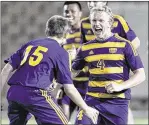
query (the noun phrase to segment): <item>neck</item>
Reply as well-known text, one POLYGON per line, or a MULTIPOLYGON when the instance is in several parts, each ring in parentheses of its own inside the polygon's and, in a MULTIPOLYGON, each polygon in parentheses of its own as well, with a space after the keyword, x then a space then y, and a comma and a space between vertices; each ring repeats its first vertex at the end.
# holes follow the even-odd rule
POLYGON ((63 40, 63 38, 53 37, 49 36, 48 38, 55 39, 53 40, 57 41, 57 43, 61 46, 63 43, 64 38, 63 40))
POLYGON ((111 37, 112 35, 113 37, 113 33, 111 32, 109 33, 102 36, 104 37, 98 37, 98 35, 96 39, 99 41, 103 41, 111 37))

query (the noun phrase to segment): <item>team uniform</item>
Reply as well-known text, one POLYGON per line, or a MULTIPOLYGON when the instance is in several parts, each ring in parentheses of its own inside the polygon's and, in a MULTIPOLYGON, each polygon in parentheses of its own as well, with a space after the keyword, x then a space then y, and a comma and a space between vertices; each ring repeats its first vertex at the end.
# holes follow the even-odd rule
MULTIPOLYGON (((137 37, 133 30, 132 30, 124 19, 124 18, 119 15, 114 15, 114 20, 112 32, 115 33, 116 33, 120 36, 130 41, 134 40, 134 42, 136 37, 137 37)), ((90 22, 89 17, 85 17, 87 18, 82 19, 81 27, 81 31, 83 38, 83 42, 85 42, 85 43, 91 40, 95 39, 95 36, 91 28, 91 26, 90 22)))
POLYGON ((24 45, 15 53, 9 58, 4 62, 6 63, 10 63, 14 70, 17 69, 16 71, 9 80, 8 83, 10 86, 10 88, 8 92, 7 97, 9 104, 8 111, 8 115, 10 120, 10 124, 17 125, 23 125, 26 118, 29 112, 34 115, 36 120, 38 124, 68 124, 68 121, 56 102, 51 96, 50 92, 48 91, 49 89, 50 84, 51 85, 54 78, 56 79, 58 83, 63 84, 72 84, 71 76, 70 72, 69 63, 69 59, 68 54, 55 40, 48 38, 42 38, 44 39, 39 39, 31 41, 24 45))
MULTIPOLYGON (((127 124, 128 111, 129 101, 131 97, 130 93, 130 89, 124 90, 120 92, 116 92, 109 94, 105 89, 105 85, 113 81, 117 83, 118 84, 120 84, 129 79, 129 73, 130 69, 133 71, 143 67, 142 63, 138 54, 130 42, 129 42, 116 34, 111 37, 107 39, 102 41, 98 41, 95 39, 83 45, 80 49, 78 53, 77 57, 72 66, 74 70, 78 70, 82 69, 85 64, 88 63, 90 76, 89 75, 88 91, 86 97, 86 103, 90 106, 94 107, 95 108, 99 111, 98 124, 105 125, 114 125, 127 124)), ((92 124, 90 119, 88 119, 84 114, 83 116, 83 111, 80 111, 77 117, 77 124, 92 124)))
MULTIPOLYGON (((82 42, 82 36, 80 30, 80 28, 79 28, 77 29, 76 30, 72 32, 70 31, 66 36, 66 44, 63 45, 63 48, 66 50, 72 49, 74 45, 77 50, 83 43, 82 42)), ((75 86, 81 95, 83 99, 84 97, 85 99, 85 95, 87 91, 89 77, 88 79, 87 75, 89 75, 84 71, 86 70, 82 71, 74 78, 73 77, 73 82, 75 86)), ((71 110, 71 111, 76 107, 76 103, 75 105, 66 94, 64 94, 62 99, 62 103, 66 104, 68 105, 72 105, 70 106, 71 110)))

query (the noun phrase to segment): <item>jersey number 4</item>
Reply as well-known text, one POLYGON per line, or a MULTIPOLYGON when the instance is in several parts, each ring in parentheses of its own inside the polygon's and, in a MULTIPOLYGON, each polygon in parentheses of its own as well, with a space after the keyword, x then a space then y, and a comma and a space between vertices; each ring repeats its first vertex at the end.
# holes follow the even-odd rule
MULTIPOLYGON (((39 64, 43 58, 43 54, 40 52, 47 52, 48 50, 48 48, 42 46, 38 46, 31 56, 29 58, 29 65, 31 66, 35 66, 39 64)), ((25 51, 25 54, 23 60, 22 60, 20 65, 23 65, 26 61, 30 52, 33 47, 32 45, 31 45, 27 47, 25 51)))
POLYGON ((105 64, 103 59, 100 59, 97 64, 97 67, 101 69, 102 70, 104 70, 105 64))

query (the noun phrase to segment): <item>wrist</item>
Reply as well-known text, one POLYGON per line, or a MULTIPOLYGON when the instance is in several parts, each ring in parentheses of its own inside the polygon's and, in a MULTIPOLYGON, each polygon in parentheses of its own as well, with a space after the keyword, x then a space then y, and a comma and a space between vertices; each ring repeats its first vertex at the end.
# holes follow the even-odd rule
POLYGON ((89 106, 86 104, 85 104, 82 109, 85 113, 87 111, 89 106))

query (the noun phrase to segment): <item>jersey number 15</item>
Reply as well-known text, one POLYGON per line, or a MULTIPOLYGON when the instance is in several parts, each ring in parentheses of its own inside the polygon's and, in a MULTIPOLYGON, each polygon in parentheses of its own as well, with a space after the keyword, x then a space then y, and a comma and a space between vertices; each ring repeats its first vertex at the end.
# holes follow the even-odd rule
MULTIPOLYGON (((43 52, 47 52, 48 50, 48 48, 42 46, 38 46, 31 56, 29 58, 29 65, 31 66, 35 66, 39 64, 43 58, 43 53, 42 55, 41 50, 43 52), (37 57, 36 59, 34 58, 37 57)), ((23 65, 25 63, 30 52, 33 47, 32 45, 31 45, 27 47, 25 51, 25 54, 23 60, 22 60, 20 65, 23 65)))

